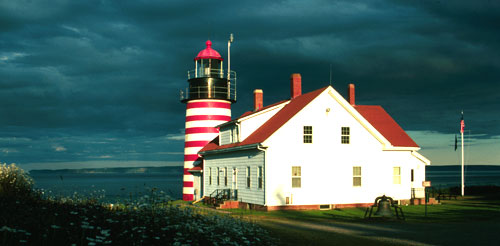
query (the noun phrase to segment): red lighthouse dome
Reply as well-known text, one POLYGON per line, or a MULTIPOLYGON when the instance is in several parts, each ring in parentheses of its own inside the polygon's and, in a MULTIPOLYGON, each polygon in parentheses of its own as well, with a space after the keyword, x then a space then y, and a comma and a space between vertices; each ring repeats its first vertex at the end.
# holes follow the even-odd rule
POLYGON ((219 53, 215 50, 211 48, 212 44, 213 43, 209 40, 207 40, 206 43, 206 48, 198 53, 197 58, 196 56, 194 60, 207 59, 215 59, 220 60, 222 61, 223 59, 219 53))

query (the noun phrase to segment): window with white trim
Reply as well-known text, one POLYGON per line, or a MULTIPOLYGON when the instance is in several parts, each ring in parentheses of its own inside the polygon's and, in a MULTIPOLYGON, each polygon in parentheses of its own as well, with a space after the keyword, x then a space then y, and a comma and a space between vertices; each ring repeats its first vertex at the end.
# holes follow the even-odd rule
POLYGON ((292 188, 301 188, 301 166, 292 166, 292 188))
POLYGON ((213 168, 209 167, 209 171, 208 175, 209 175, 208 179, 209 181, 209 185, 212 185, 212 169, 213 168))
POLYGON ((354 166, 353 169, 353 186, 356 187, 360 187, 361 185, 361 166, 354 166))
POLYGON ((303 143, 312 143, 312 126, 303 126, 303 143))
POLYGON ((221 168, 217 167, 217 185, 220 185, 220 169, 221 168))
POLYGON ((258 169, 258 174, 257 172, 258 178, 258 188, 261 189, 263 188, 263 170, 262 166, 259 166, 258 169))
POLYGON ((399 167, 393 167, 393 184, 401 184, 401 168, 399 167))
POLYGON ((251 175, 250 171, 250 167, 248 166, 246 169, 246 187, 249 188, 251 187, 251 178, 250 173, 251 175))
POLYGON ((227 186, 228 182, 227 169, 227 167, 224 167, 224 186, 227 186))
POLYGON ((349 144, 350 142, 350 127, 341 127, 341 143, 344 144, 349 144))
POLYGON ((231 129, 231 143, 235 143, 239 142, 239 130, 238 125, 234 125, 231 129))

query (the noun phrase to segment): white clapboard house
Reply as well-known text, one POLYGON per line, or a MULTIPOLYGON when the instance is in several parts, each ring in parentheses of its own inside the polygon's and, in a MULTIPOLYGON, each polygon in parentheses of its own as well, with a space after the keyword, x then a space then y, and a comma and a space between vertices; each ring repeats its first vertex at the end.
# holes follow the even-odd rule
POLYGON ((238 204, 258 209, 272 210, 279 209, 312 209, 371 205, 378 196, 385 195, 400 201, 407 201, 415 197, 423 197, 422 183, 425 179, 425 166, 431 162, 419 153, 419 147, 381 106, 355 105, 354 85, 349 85, 349 99, 344 99, 331 85, 305 94, 301 94, 301 74, 292 74, 291 79, 291 99, 262 107, 262 90, 255 90, 254 95, 255 105, 254 110, 246 113, 238 118, 218 126, 220 130, 219 136, 199 151, 199 155, 203 157, 203 164, 193 169, 200 179, 196 188, 202 190, 203 196, 208 197, 224 190, 230 190, 238 204))

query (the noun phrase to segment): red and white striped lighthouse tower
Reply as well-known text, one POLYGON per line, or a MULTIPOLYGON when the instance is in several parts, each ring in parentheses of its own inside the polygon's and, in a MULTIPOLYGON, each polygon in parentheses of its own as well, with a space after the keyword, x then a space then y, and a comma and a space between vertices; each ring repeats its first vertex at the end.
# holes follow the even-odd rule
MULTIPOLYGON (((228 64, 228 71, 223 71, 223 59, 217 51, 211 48, 212 43, 209 39, 206 43, 206 48, 198 53, 194 59, 195 63, 195 70, 188 70, 188 80, 189 86, 181 95, 181 101, 187 104, 185 130, 184 166, 183 187, 183 200, 190 201, 194 199, 195 189, 195 177, 188 170, 201 164, 201 160, 198 155, 198 151, 215 138, 218 134, 218 130, 215 126, 231 120, 231 104, 236 102, 236 79, 235 72, 231 71, 228 64)), ((232 37, 228 43, 228 53, 232 39, 232 37)))

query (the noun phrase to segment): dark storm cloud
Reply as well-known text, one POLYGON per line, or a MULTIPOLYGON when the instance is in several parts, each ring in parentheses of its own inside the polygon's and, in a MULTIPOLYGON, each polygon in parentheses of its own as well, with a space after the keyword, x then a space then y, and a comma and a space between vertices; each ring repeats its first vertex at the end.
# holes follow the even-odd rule
POLYGON ((226 58, 228 33, 235 33, 231 65, 238 74, 238 102, 233 108, 233 117, 251 108, 251 94, 254 88, 264 88, 265 104, 289 98, 289 75, 298 72, 302 74, 304 92, 328 85, 331 65, 334 87, 344 95, 348 83, 356 83, 358 104, 381 104, 406 130, 456 133, 460 110, 464 108, 468 127, 474 130, 478 139, 500 135, 498 120, 499 95, 491 92, 500 90, 499 23, 499 4, 494 1, 387 1, 292 1, 260 2, 202 1, 198 2, 172 1, 0 1, 0 116, 0 128, 3 160, 22 161, 83 161, 95 159, 160 160, 183 160, 179 154, 182 150, 182 132, 185 109, 179 101, 179 90, 186 87, 186 71, 193 68, 193 58, 204 46, 206 39, 212 39, 214 48, 226 58))

